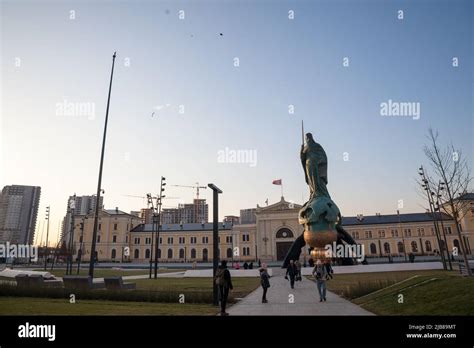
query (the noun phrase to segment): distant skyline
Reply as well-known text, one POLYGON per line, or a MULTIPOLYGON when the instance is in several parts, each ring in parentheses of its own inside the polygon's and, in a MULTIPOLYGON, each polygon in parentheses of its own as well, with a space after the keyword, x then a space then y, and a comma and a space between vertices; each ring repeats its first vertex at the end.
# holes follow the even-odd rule
MULTIPOLYGON (((214 183, 224 191, 220 198, 220 215, 240 215, 238 210, 280 201, 280 188, 271 182, 282 178, 284 199, 302 204, 309 194, 299 156, 301 141, 301 120, 327 152, 329 163, 329 192, 344 216, 396 213, 399 199, 404 201, 403 213, 423 211, 425 204, 415 186, 420 164, 430 170, 422 149, 430 126, 439 131, 443 146, 452 142, 474 164, 473 63, 473 4, 470 0, 350 1, 211 0, 187 1, 24 1, 0 0, 1 34, 0 185, 41 185, 41 199, 38 213, 37 236, 48 204, 51 208, 50 240, 55 240, 59 222, 65 216, 68 196, 95 194, 109 78, 113 51, 118 51, 112 91, 103 179, 104 207, 128 212, 145 207, 141 198, 125 197, 158 193, 160 176, 167 177, 167 196, 166 207, 193 201, 195 190, 170 186, 214 183), (395 116, 382 112, 383 105, 407 106, 409 116, 395 116)), ((212 195, 209 189, 199 192, 209 202, 212 213, 212 195)))

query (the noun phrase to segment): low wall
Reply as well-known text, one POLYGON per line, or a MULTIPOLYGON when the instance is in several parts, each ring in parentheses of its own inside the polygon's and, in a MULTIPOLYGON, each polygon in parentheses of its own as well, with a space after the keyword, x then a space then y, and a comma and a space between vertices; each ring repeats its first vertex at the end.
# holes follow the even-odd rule
MULTIPOLYGON (((334 274, 364 273, 381 272, 405 271, 426 270, 434 270, 443 269, 443 266, 441 262, 419 262, 415 263, 402 263, 366 265, 342 266, 333 266, 334 274)), ((302 269, 302 275, 311 275, 313 268, 307 267, 302 269)))

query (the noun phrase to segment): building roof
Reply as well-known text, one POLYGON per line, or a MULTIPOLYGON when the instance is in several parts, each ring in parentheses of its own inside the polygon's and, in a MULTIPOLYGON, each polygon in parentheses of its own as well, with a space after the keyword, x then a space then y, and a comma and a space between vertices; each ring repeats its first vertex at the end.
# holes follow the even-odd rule
POLYGON ((472 193, 466 193, 462 195, 459 197, 457 198, 460 200, 474 200, 474 192, 470 192, 472 193))
MULTIPOLYGON (((185 223, 181 225, 179 224, 162 224, 160 228, 160 232, 172 232, 193 231, 213 231, 213 223, 205 223, 203 224, 199 223, 185 223)), ((131 232, 153 232, 153 224, 140 224, 131 230, 131 232)), ((222 222, 218 222, 218 230, 232 230, 232 223, 226 223, 225 226, 222 222)))
MULTIPOLYGON (((429 213, 411 213, 407 214, 403 214, 379 215, 363 216, 361 220, 357 216, 349 217, 342 217, 342 226, 348 226, 384 224, 408 223, 413 222, 429 222, 433 221, 433 214, 429 213)), ((442 212, 442 220, 452 220, 452 217, 442 212)), ((441 216, 441 213, 436 213, 436 218, 439 220, 441 216)))

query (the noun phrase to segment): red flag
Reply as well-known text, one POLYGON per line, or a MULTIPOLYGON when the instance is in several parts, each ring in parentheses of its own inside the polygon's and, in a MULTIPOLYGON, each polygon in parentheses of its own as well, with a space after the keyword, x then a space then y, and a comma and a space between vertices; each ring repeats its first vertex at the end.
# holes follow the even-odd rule
POLYGON ((277 185, 282 185, 282 179, 277 179, 279 180, 273 180, 272 184, 277 185))

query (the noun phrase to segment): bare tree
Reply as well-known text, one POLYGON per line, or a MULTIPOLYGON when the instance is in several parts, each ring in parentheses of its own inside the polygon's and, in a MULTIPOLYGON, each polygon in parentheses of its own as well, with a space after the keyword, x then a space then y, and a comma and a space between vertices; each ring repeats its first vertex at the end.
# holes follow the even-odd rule
POLYGON ((429 178, 431 187, 436 187, 441 183, 442 188, 436 193, 432 193, 439 195, 440 205, 440 209, 453 218, 458 236, 461 250, 465 265, 468 275, 472 275, 467 258, 467 249, 463 240, 460 227, 460 222, 464 216, 469 210, 469 201, 461 198, 465 195, 469 193, 470 185, 472 178, 470 169, 466 160, 460 150, 456 150, 452 144, 443 149, 440 147, 438 139, 438 132, 430 128, 428 133, 429 145, 424 146, 424 152, 437 178, 429 178))

